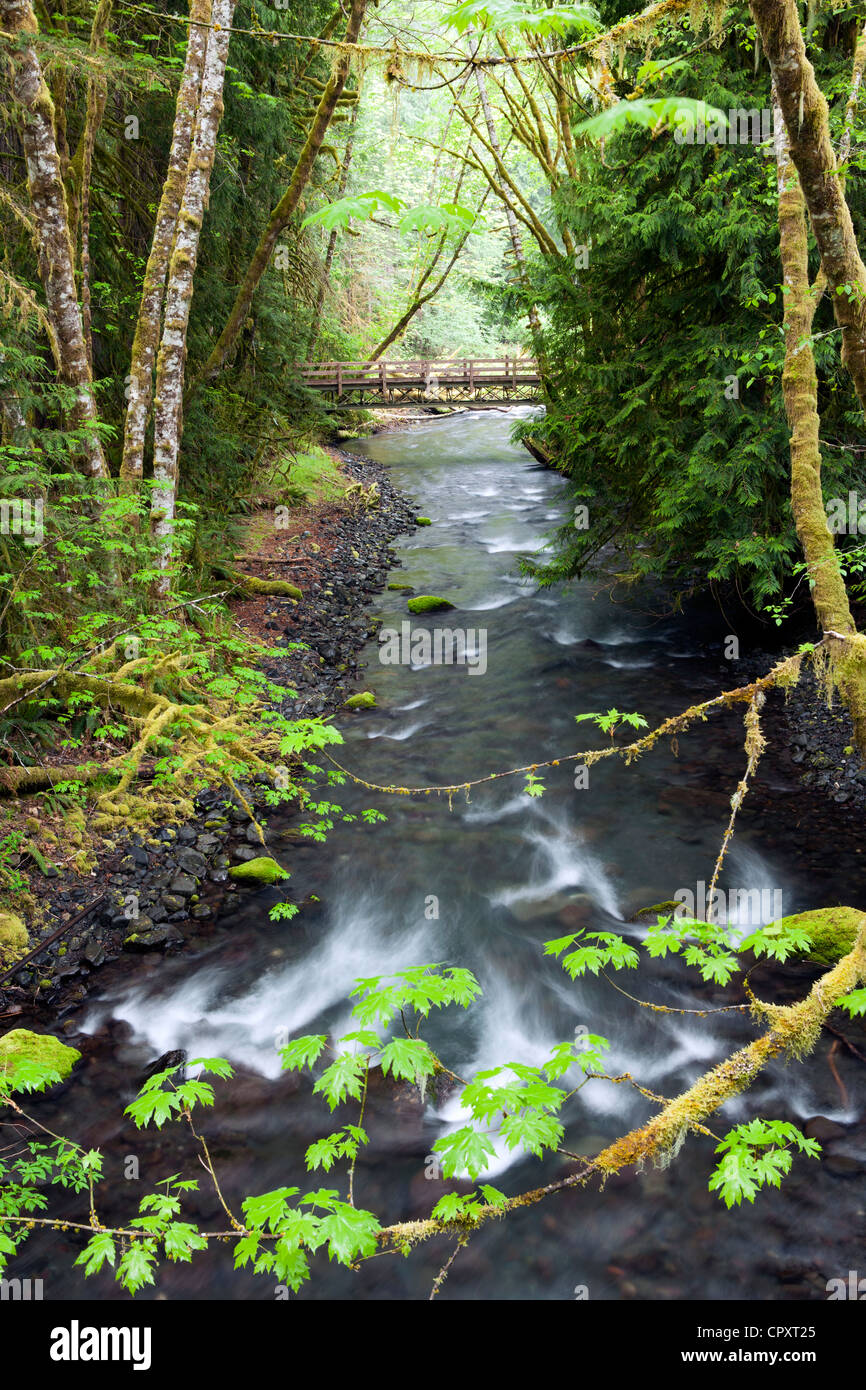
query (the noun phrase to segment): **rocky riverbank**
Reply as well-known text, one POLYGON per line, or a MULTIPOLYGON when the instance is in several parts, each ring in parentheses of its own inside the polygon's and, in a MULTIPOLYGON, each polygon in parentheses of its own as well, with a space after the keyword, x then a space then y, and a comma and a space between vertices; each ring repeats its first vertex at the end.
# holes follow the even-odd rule
MULTIPOLYGON (((30 930, 34 958, 19 965, 11 977, 0 981, 0 1020, 13 1027, 24 1018, 43 1024, 77 1006, 99 982, 101 966, 123 954, 173 953, 212 931, 225 895, 245 889, 231 870, 268 854, 245 808, 218 790, 200 793, 193 822, 164 826, 147 838, 138 835, 90 843, 97 863, 86 875, 27 865, 30 892, 42 903, 41 922, 30 930)), ((289 580, 303 589, 303 600, 266 596, 232 604, 238 626, 273 649, 265 668, 270 679, 287 691, 281 711, 292 718, 335 714, 359 684, 358 653, 375 629, 364 607, 383 586, 396 558, 391 542, 416 524, 412 501, 391 486, 385 470, 374 462, 334 450, 344 472, 358 485, 345 503, 302 508, 291 516, 291 537, 274 531, 243 567, 247 573, 289 580), (290 562, 277 552, 288 540, 294 558, 290 562)), ((259 789, 243 783, 238 789, 255 807, 259 789)))

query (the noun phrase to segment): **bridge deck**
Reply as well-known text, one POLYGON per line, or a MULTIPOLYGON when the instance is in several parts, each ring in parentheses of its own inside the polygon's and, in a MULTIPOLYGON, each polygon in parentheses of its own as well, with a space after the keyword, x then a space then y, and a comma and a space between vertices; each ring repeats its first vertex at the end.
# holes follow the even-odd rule
POLYGON ((427 398, 486 395, 496 387, 508 398, 513 394, 536 391, 540 384, 537 368, 533 359, 515 356, 496 359, 444 359, 362 362, 356 361, 307 363, 299 364, 302 380, 310 388, 337 398, 347 394, 375 394, 388 399, 419 392, 427 398))

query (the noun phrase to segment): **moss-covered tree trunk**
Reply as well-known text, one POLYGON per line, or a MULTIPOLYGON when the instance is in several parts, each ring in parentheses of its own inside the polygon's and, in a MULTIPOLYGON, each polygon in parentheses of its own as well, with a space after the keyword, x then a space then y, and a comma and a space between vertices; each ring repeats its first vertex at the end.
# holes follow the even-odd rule
POLYGON ((790 152, 780 109, 776 106, 775 144, 777 169, 780 252, 783 272, 785 357, 782 379, 784 403, 791 434, 791 498, 796 526, 813 584, 812 597, 822 629, 851 634, 855 629, 824 506, 821 482, 820 421, 817 402, 817 374, 810 336, 818 297, 810 287, 808 269, 808 239, 805 206, 799 179, 790 159, 790 152))
POLYGON ((39 31, 29 0, 0 0, 0 27, 16 41, 7 48, 13 76, 12 92, 20 110, 19 129, 26 162, 28 187, 36 233, 39 274, 45 294, 52 347, 60 380, 74 390, 71 424, 82 427, 84 470, 94 478, 108 478, 108 469, 97 429, 98 417, 74 273, 74 259, 67 204, 55 135, 53 103, 31 38, 39 31))
MULTIPOLYGON (((107 97, 107 84, 103 73, 95 66, 88 80, 85 123, 81 138, 79 157, 76 162, 79 182, 79 201, 81 212, 80 293, 83 329, 88 362, 92 372, 93 360, 91 315, 90 258, 90 192, 96 135, 102 123, 107 97)), ((106 33, 111 15, 113 0, 99 0, 91 29, 90 52, 94 57, 104 47, 106 33)))
POLYGON ((159 336, 164 290, 171 251, 186 183, 196 109, 199 101, 211 10, 211 0, 191 0, 188 46, 176 104, 174 125, 167 172, 156 217, 152 242, 145 273, 131 356, 129 376, 129 401, 125 418, 121 478, 124 482, 134 483, 142 478, 146 432, 152 399, 152 376, 159 336))
MULTIPOLYGON (((343 51, 338 59, 322 94, 311 126, 286 191, 272 212, 239 288, 230 314, 204 368, 205 379, 216 375, 228 359, 236 344, 240 332, 247 317, 254 293, 268 265, 278 237, 294 216, 348 78, 351 61, 351 54, 343 51)), ((348 45, 357 43, 365 15, 367 0, 352 0, 343 42, 348 45)))
POLYGON ((855 739, 862 756, 866 757, 866 639, 857 633, 826 515, 821 481, 820 420, 818 412, 817 375, 811 337, 818 297, 817 286, 810 286, 808 268, 808 235, 803 190, 791 158, 786 127, 776 98, 775 113, 775 145, 777 169, 780 246, 784 289, 785 357, 782 380, 785 409, 790 430, 792 508, 809 575, 812 597, 829 655, 831 676, 852 715, 855 739))
POLYGON ((790 144, 791 158, 797 170, 837 320, 843 331, 842 359, 851 376, 861 406, 866 413, 866 268, 861 258, 830 138, 827 102, 819 88, 806 51, 795 0, 750 0, 750 6, 771 71, 790 144))
POLYGON ((201 230, 207 204, 218 133, 223 110, 223 89, 235 0, 214 0, 202 75, 200 101, 168 274, 165 302, 165 318, 157 363, 154 420, 154 486, 151 509, 151 531, 158 548, 156 564, 162 573, 155 587, 158 594, 166 594, 170 586, 169 568, 172 556, 179 453, 182 428, 182 403, 188 327, 201 230))

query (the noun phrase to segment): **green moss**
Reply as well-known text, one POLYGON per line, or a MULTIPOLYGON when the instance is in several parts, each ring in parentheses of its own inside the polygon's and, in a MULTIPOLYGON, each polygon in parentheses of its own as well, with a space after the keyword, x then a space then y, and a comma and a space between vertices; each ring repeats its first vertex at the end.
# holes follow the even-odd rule
POLYGON ((344 708, 351 709, 359 709, 372 708, 376 706, 376 697, 372 692, 366 691, 353 695, 344 701, 344 708))
POLYGON ((864 913, 860 910, 849 907, 840 906, 809 911, 789 916, 771 924, 763 930, 771 934, 792 928, 799 928, 809 935, 812 946, 803 954, 806 959, 822 964, 832 965, 851 950, 864 913))
MULTIPOLYGON (((283 456, 269 468, 265 489, 276 500, 294 505, 316 504, 338 500, 343 494, 347 479, 330 453, 315 445, 309 452, 283 456)), ((257 493, 261 491, 259 484, 263 480, 256 480, 257 493)))
POLYGON ((415 522, 417 526, 428 526, 432 525, 431 519, 426 517, 419 516, 415 518, 415 522))
POLYGON ((20 918, 11 913, 5 912, 0 912, 0 965, 8 967, 27 953, 29 942, 26 926, 20 918))
POLYGON ((415 586, 411 585, 398 583, 390 583, 386 586, 388 590, 402 592, 412 592, 415 586))
POLYGON ((444 598, 428 595, 421 595, 407 600, 407 605, 410 612, 415 613, 420 613, 452 609, 456 606, 444 598))
POLYGON ((54 1068, 63 1080, 69 1075, 81 1055, 77 1050, 62 1043, 51 1035, 37 1034, 29 1030, 15 1029, 0 1037, 0 1068, 11 1072, 19 1061, 25 1060, 54 1068))
POLYGON ((638 911, 629 919, 630 923, 655 925, 659 916, 668 917, 673 913, 680 913, 683 909, 683 902, 671 900, 643 908, 638 911))
POLYGON ((251 880, 271 884, 289 877, 288 873, 272 858, 267 856, 261 856, 229 868, 229 877, 240 880, 251 880))

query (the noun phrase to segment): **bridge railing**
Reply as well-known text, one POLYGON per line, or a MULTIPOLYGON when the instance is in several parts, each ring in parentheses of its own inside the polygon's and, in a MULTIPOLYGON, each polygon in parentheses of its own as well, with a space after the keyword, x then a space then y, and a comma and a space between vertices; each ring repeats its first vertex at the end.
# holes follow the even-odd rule
POLYGON ((384 395, 388 390, 432 385, 469 387, 499 385, 536 385, 539 381, 537 366, 533 359, 516 355, 503 358, 464 358, 361 361, 334 361, 297 364, 305 384, 315 389, 342 391, 363 388, 379 388, 384 395))

